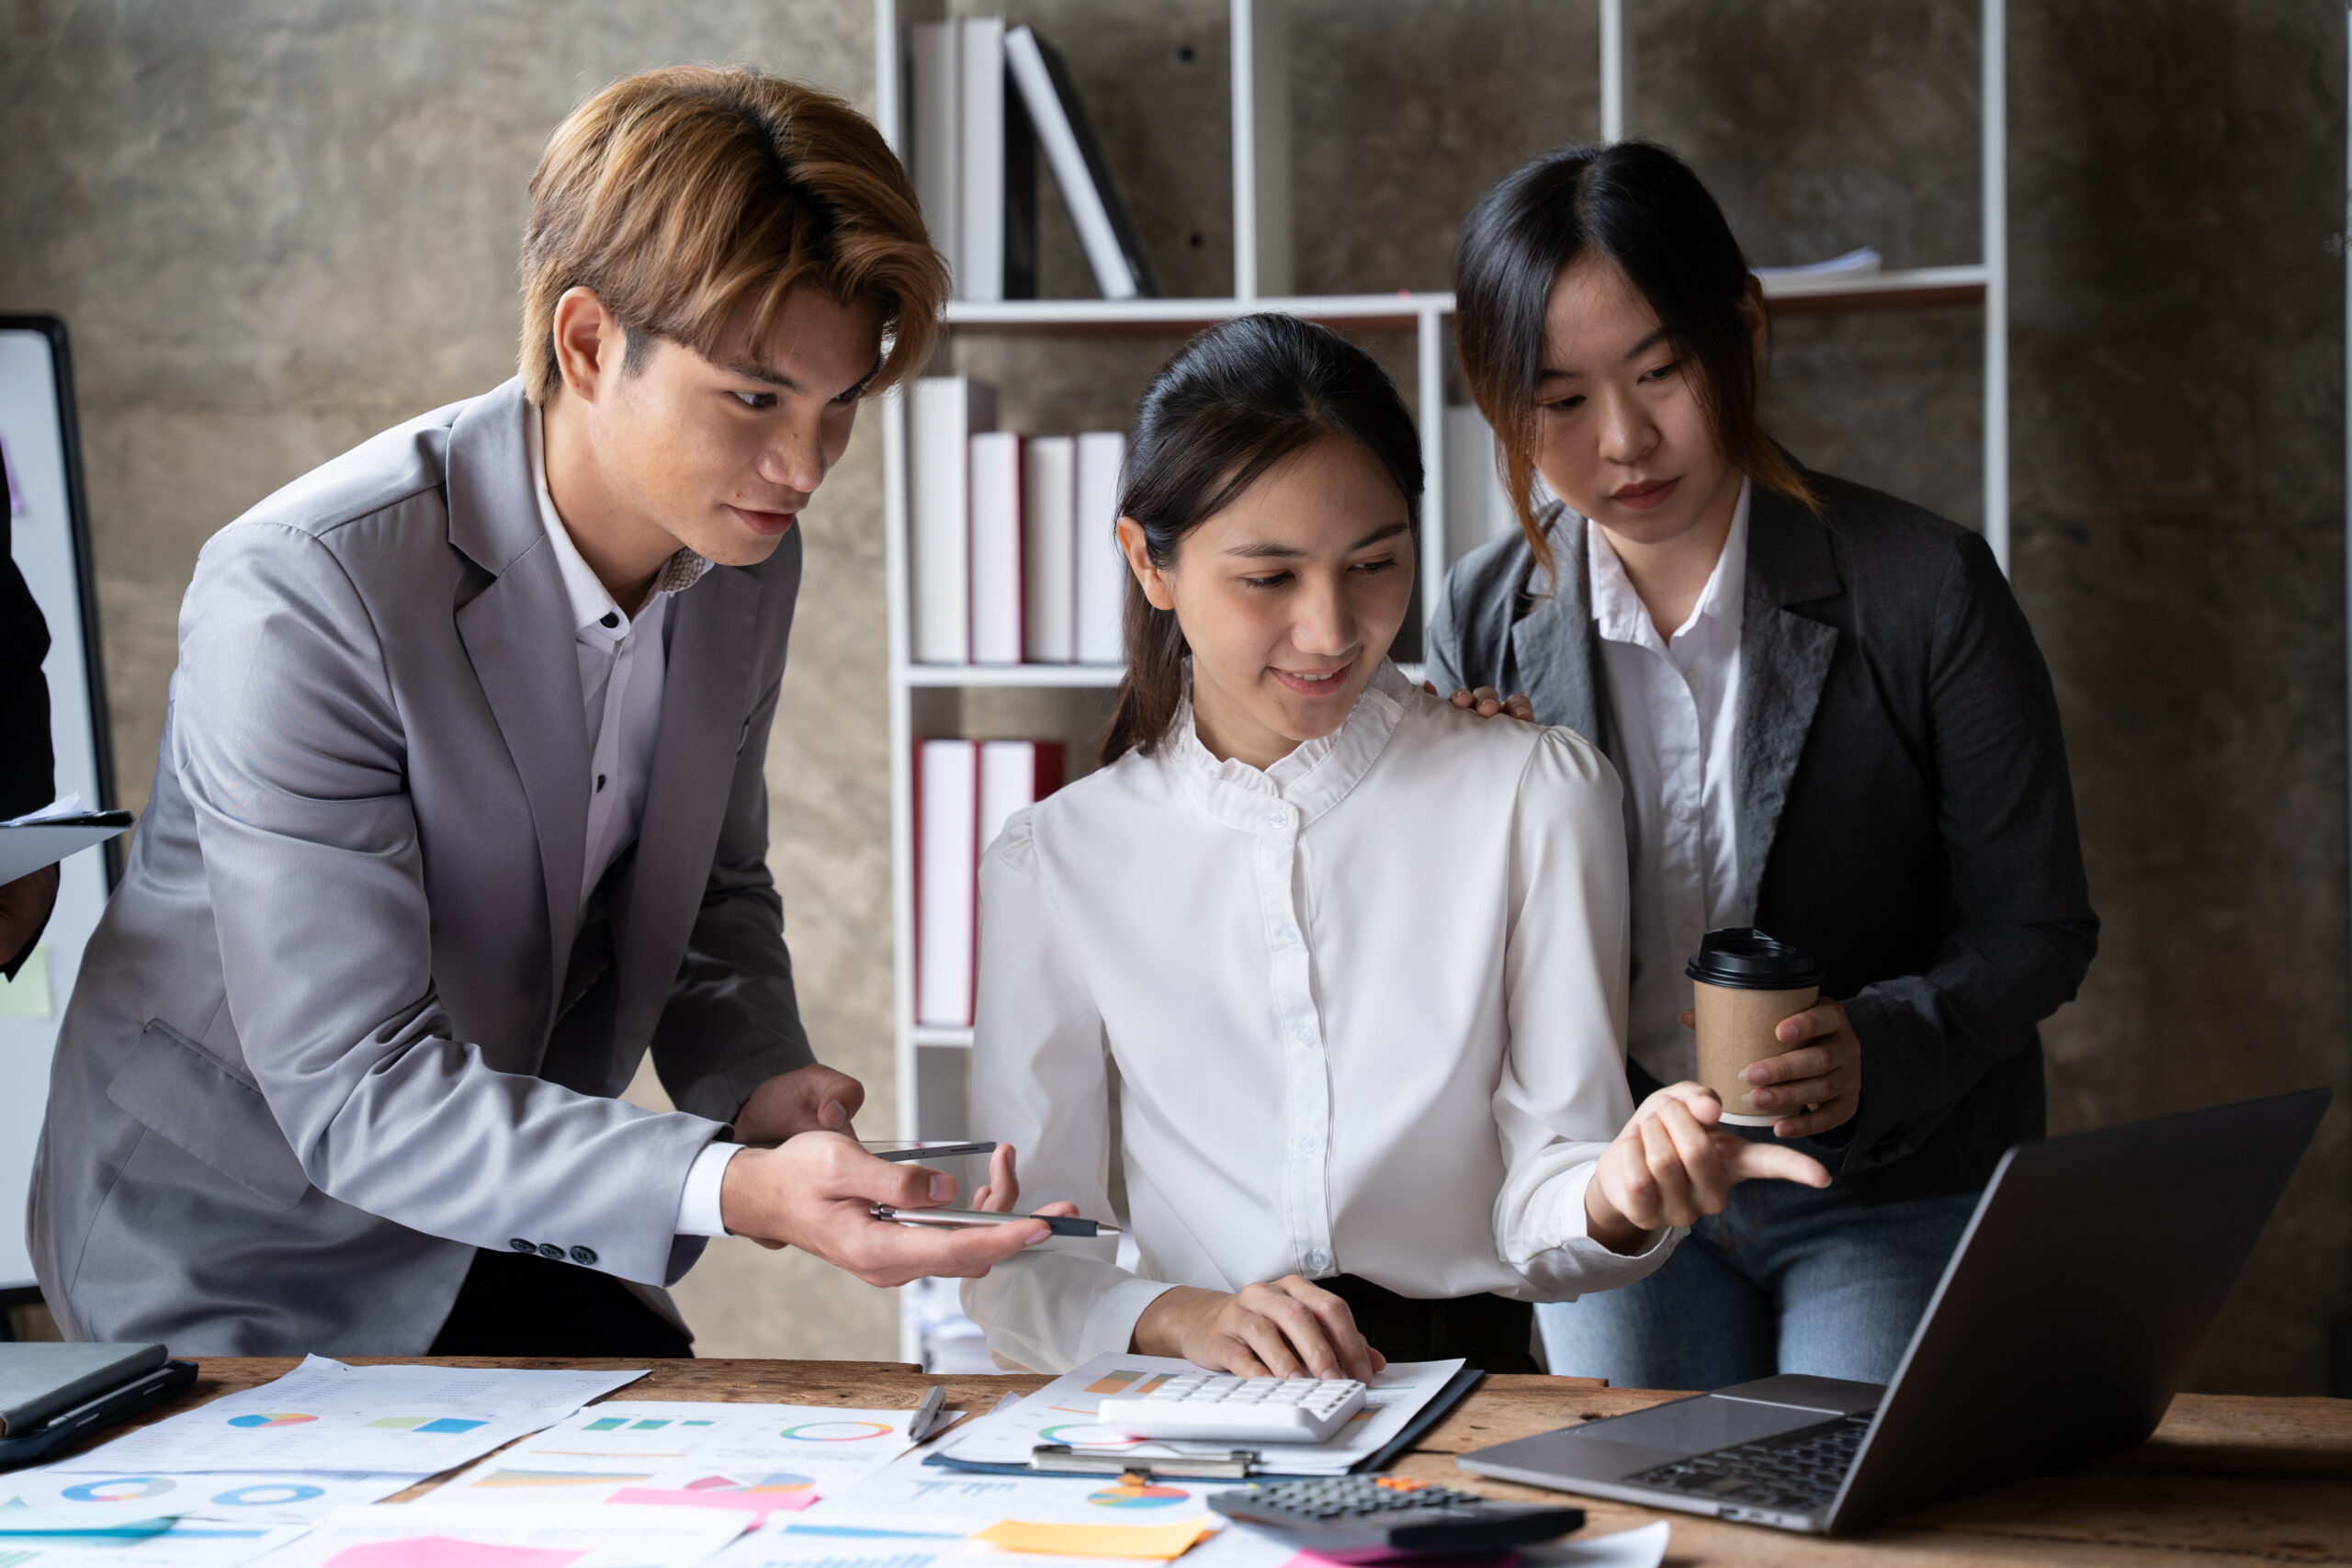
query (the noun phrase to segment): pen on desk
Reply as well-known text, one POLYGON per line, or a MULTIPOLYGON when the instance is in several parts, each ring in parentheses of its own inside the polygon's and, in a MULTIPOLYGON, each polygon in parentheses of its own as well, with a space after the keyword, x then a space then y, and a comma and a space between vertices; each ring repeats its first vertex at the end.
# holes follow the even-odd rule
POLYGON ((904 1210, 876 1202, 869 1211, 874 1218, 905 1224, 958 1228, 1013 1224, 1035 1220, 1047 1225, 1052 1235, 1086 1237, 1120 1235, 1118 1226, 1078 1217, 1018 1214, 948 1209, 904 1210))
POLYGON ((910 1418, 908 1434, 910 1442, 920 1443, 926 1439, 939 1423, 944 1400, 944 1384, 933 1383, 927 1391, 910 1418))

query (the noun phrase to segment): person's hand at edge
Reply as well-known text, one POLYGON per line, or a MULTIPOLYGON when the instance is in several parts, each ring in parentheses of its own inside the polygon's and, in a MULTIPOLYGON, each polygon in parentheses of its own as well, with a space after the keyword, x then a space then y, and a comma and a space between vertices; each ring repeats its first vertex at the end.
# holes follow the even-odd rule
POLYGON ((16 963, 44 927, 53 908, 60 885, 59 866, 51 863, 0 886, 0 968, 16 963))
POLYGON ((897 1286, 923 1276, 976 1277, 1006 1258, 1047 1238, 1043 1224, 1020 1224, 958 1229, 904 1226, 871 1216, 875 1202, 910 1210, 951 1205, 957 1191, 954 1177, 920 1166, 879 1160, 843 1134, 817 1131, 799 1134, 775 1148, 745 1148, 728 1162, 721 1190, 721 1214, 729 1233, 767 1243, 797 1247, 874 1286, 897 1286))
MULTIPOLYGON (((1494 688, 1482 686, 1474 692, 1457 689, 1446 699, 1455 707, 1475 713, 1477 716, 1489 717, 1502 714, 1528 723, 1535 722, 1531 699, 1521 694, 1502 697, 1494 688)), ((1423 692, 1431 695, 1438 695, 1433 683, 1425 680, 1422 683, 1423 692)))
POLYGON ((823 1131, 852 1134, 851 1120, 863 1105, 866 1091, 855 1078, 819 1063, 767 1078, 745 1099, 733 1120, 737 1139, 747 1144, 778 1145, 804 1132, 823 1131))
POLYGON ((1385 1357, 1364 1340, 1345 1301, 1302 1277, 1295 1274, 1270 1282, 1253 1283, 1236 1293, 1181 1286, 1157 1295, 1138 1318, 1130 1345, 1135 1353, 1182 1357, 1203 1368, 1247 1377, 1348 1377, 1365 1382, 1386 1364, 1385 1357))
MULTIPOLYGON (((1782 1111, 1772 1130, 1779 1138, 1803 1137, 1837 1128, 1859 1113, 1862 1047, 1840 1002, 1826 998, 1776 1025, 1776 1036, 1784 1043, 1806 1046, 1754 1063, 1743 1074, 1746 1081, 1758 1087, 1749 1096, 1758 1112, 1782 1111)), ((1695 1012, 1687 1009, 1678 1016, 1684 1028, 1695 1028, 1695 1012)))
MULTIPOLYGON (((1012 1145, 999 1145, 990 1156, 989 1181, 974 1193, 970 1206, 975 1210, 998 1213, 1013 1213, 1019 1201, 1020 1188, 1016 1169, 1016 1151, 1012 1145)), ((1029 1212, 1037 1215, 1076 1216, 1080 1211, 1075 1203, 1065 1201, 1046 1204, 1029 1212)))
POLYGON ((1650 1234, 1664 1225, 1688 1226, 1703 1215, 1722 1212, 1733 1185, 1753 1179, 1786 1179, 1819 1189, 1829 1184, 1829 1173, 1818 1161, 1785 1145, 1750 1142, 1718 1126, 1722 1107, 1712 1090, 1693 1081, 1666 1087, 1647 1098, 1602 1156, 1585 1193, 1588 1235, 1614 1252, 1632 1254, 1646 1247, 1650 1234))

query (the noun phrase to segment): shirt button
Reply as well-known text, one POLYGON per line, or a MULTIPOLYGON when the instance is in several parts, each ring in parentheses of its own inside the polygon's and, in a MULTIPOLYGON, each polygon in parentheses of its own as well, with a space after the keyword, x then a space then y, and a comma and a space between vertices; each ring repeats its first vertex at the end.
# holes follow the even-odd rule
POLYGON ((1328 1267, 1329 1261, 1326 1253, 1318 1249, 1308 1253, 1305 1261, 1310 1271, 1319 1273, 1328 1267))
POLYGON ((570 1256, 572 1261, 582 1266, 593 1266, 598 1261, 598 1256, 593 1249, 583 1246, 575 1246, 570 1248, 570 1256))
POLYGON ((607 629, 616 629, 620 623, 620 619, 617 612, 610 611, 601 617, 599 624, 607 629))
POLYGON ((1695 804, 1685 798, 1675 805, 1674 813, 1678 819, 1686 822, 1692 820, 1696 815, 1695 804))
POLYGON ((1301 1152, 1311 1155, 1317 1152, 1319 1146, 1319 1140, 1317 1136, 1310 1134, 1300 1137, 1298 1146, 1301 1152))
POLYGON ((565 1256, 564 1248, 552 1243, 539 1245, 536 1250, 539 1256, 554 1260, 562 1260, 565 1256))
POLYGON ((535 1253, 537 1249, 536 1245, 524 1238, 516 1237, 511 1239, 509 1245, 511 1249, 517 1253, 535 1253))
POLYGON ((1302 1022, 1295 1029, 1294 1037, 1300 1045, 1309 1045, 1314 1043, 1315 1032, 1311 1025, 1302 1022))
POLYGON ((1287 811, 1282 808, 1276 808, 1268 812, 1266 818, 1267 826, 1273 829, 1280 829, 1286 826, 1289 819, 1287 811))
POLYGON ((605 774, 596 774, 595 784, 595 793, 602 793, 606 786, 607 779, 605 774))
POLYGON ((1300 939, 1300 931, 1295 924, 1285 922, 1280 929, 1278 935, 1281 941, 1285 943, 1297 943, 1300 939))

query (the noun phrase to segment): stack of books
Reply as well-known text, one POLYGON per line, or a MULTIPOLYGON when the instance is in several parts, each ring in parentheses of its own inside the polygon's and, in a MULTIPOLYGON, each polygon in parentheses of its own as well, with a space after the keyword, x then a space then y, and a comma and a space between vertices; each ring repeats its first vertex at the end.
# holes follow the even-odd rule
POLYGON ((995 389, 967 377, 919 379, 910 401, 910 572, 912 599, 912 658, 921 664, 1116 664, 1122 661, 1121 627, 1128 570, 1116 544, 1117 492, 1126 438, 1116 431, 1037 437, 997 430, 995 389))
POLYGON ((1025 26, 1008 28, 1001 15, 919 24, 912 29, 910 86, 912 170, 927 230, 949 265, 957 299, 980 301, 1034 298, 1036 289, 1035 165, 1040 154, 1051 173, 1102 298, 1120 300, 1155 293, 1143 255, 1091 130, 1057 52, 1025 26))
POLYGON ((916 1022, 926 1027, 968 1028, 973 1021, 977 957, 978 857, 1014 813, 1046 797, 1064 782, 1064 747, 1059 741, 936 739, 919 742, 915 767, 916 1022))

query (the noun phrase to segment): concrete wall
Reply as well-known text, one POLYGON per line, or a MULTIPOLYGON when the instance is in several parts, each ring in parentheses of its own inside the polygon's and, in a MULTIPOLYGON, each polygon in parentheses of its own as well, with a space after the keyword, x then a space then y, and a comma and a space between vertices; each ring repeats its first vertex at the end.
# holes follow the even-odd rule
MULTIPOLYGON (((2342 10, 2330 0, 2011 0, 2014 576, 2058 679, 2105 942, 2083 998, 2049 1026, 2053 1125, 2082 1127, 2313 1082, 2346 1085, 2341 442, 2342 10)), ((172 658, 174 610, 198 544, 254 498, 371 430, 507 374, 523 184, 545 133, 585 91, 634 66, 691 58, 750 59, 871 97, 865 0, 708 0, 693 7, 542 0, 219 0, 203 7, 17 0, 0 38, 0 303, 62 310, 75 330, 123 793, 142 798, 172 658)), ((1873 243, 1897 266, 1970 259, 1977 253, 1975 0, 1635 0, 1636 127, 1685 151, 1718 191, 1756 262, 1787 264, 1873 243)), ((1459 218, 1484 185, 1532 151, 1597 129, 1589 0, 1294 0, 1297 266, 1303 290, 1443 288, 1459 218)), ((820 1048, 888 1097, 888 945, 877 457, 865 432, 809 513, 810 581, 770 766, 779 875, 820 1048)), ((1170 292, 1229 288, 1225 20, 1220 0, 1008 2, 1062 47, 1170 292)), ((1783 321, 1775 336, 1774 425, 1808 461, 1978 520, 1978 315, 1969 309, 1783 321)), ((2352 1312, 2352 1142, 2335 1111, 2196 1376, 2202 1386, 2283 1392, 2324 1388, 2328 1325, 2352 1312)), ((718 1247, 681 1292, 711 1352, 889 1354, 889 1301, 784 1255, 718 1247)), ((1006 383, 1009 416, 1045 430, 1118 422, 1166 342, 962 343, 956 363, 1006 383)), ((1091 291, 1049 197, 1042 263, 1048 293, 1091 291)), ((974 702, 974 729, 1053 727, 1054 714, 974 702)))

